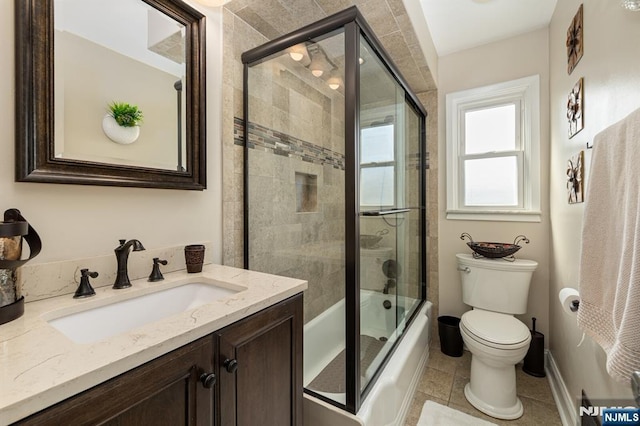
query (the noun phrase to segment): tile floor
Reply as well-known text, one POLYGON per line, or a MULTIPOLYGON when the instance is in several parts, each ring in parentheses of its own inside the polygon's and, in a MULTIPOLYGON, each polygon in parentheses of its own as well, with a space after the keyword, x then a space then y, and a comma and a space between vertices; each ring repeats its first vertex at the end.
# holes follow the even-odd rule
POLYGON ((499 425, 543 425, 547 426, 562 425, 551 391, 547 378, 537 378, 522 372, 521 365, 516 366, 517 392, 524 406, 524 414, 521 418, 509 421, 492 418, 477 410, 466 400, 463 389, 469 379, 471 362, 471 354, 466 350, 461 358, 450 357, 444 354, 440 350, 438 338, 432 340, 428 363, 416 391, 413 402, 406 420, 406 426, 416 426, 424 403, 428 400, 459 410, 475 417, 481 418, 499 425))

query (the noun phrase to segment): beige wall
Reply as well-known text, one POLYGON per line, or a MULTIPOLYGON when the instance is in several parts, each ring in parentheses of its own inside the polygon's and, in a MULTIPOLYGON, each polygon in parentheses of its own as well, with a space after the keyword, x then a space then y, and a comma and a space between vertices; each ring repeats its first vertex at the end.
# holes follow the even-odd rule
MULTIPOLYGON (((550 349, 571 395, 576 403, 583 388, 590 398, 607 397, 627 397, 631 395, 628 385, 614 383, 605 372, 605 353, 587 337, 581 347, 576 347, 582 336, 576 325, 575 317, 562 312, 556 295, 562 287, 578 287, 577 278, 584 204, 567 205, 565 163, 573 155, 584 149, 587 141, 591 142, 596 134, 640 106, 640 53, 637 42, 640 38, 640 14, 624 11, 617 3, 598 0, 567 0, 558 2, 550 27, 550 76, 551 158, 550 181, 551 231, 550 306, 551 336, 550 349), (570 76, 566 73, 567 61, 565 44, 567 28, 581 3, 584 3, 584 55, 570 76), (568 93, 580 77, 584 77, 584 129, 570 140, 567 135, 566 106, 568 93)), ((590 151, 586 151, 586 176, 589 171, 590 151)), ((587 176, 586 187, 590 183, 587 176)))
POLYGON ((0 64, 0 127, 0 211, 13 207, 19 208, 41 235, 43 242, 43 251, 32 263, 75 259, 114 253, 118 238, 139 238, 148 249, 173 246, 198 241, 213 241, 213 261, 219 263, 221 259, 222 228, 221 221, 221 161, 220 148, 221 46, 220 11, 198 7, 207 15, 207 84, 208 190, 201 192, 152 189, 28 183, 14 183, 15 76, 14 67, 14 2, 3 0, 0 4, 0 53, 4 60, 0 64))
POLYGON ((549 228, 548 189, 549 138, 548 107, 549 103, 548 88, 548 29, 543 29, 506 40, 452 54, 439 59, 438 73, 439 109, 439 181, 439 299, 439 314, 459 316, 470 308, 462 302, 460 279, 456 269, 455 254, 470 251, 464 242, 459 239, 461 232, 468 232, 478 241, 491 241, 510 242, 519 234, 525 234, 532 242, 521 249, 517 257, 535 260, 539 265, 532 279, 527 313, 519 318, 531 325, 530 317, 536 317, 538 330, 547 335, 549 330, 548 308, 549 292, 549 228), (515 79, 540 74, 540 93, 541 201, 542 219, 539 223, 446 220, 446 171, 445 94, 457 91, 515 79))

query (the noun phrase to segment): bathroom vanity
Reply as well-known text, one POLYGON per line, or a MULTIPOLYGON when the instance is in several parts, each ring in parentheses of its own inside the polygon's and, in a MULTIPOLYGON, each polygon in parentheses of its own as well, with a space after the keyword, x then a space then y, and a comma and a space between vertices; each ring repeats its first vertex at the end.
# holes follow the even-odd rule
POLYGON ((302 291, 307 287, 304 281, 216 265, 207 265, 201 274, 169 273, 159 288, 143 280, 134 281, 131 289, 98 288, 96 297, 77 301, 68 295, 27 304, 25 317, 0 328, 0 382, 0 424, 101 424, 138 425, 142 424, 201 425, 302 424, 302 291), (140 297, 202 281, 214 280, 221 286, 233 289, 234 293, 208 303, 94 342, 78 343, 51 325, 53 317, 98 309, 127 297, 140 297))

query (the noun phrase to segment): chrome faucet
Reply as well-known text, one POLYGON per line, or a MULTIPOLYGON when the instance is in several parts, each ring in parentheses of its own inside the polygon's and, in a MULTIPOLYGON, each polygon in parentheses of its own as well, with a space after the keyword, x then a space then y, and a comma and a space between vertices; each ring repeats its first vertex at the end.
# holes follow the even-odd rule
POLYGON ((128 276, 128 259, 131 247, 133 247, 133 251, 141 251, 146 249, 139 240, 134 239, 127 241, 123 239, 119 239, 120 245, 114 250, 117 261, 117 273, 115 282, 113 286, 114 289, 121 289, 131 287, 130 280, 128 276))

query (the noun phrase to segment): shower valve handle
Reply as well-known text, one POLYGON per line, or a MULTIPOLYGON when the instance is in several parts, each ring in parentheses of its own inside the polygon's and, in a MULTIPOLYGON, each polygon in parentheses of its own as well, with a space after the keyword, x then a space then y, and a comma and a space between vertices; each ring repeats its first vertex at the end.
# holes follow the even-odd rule
POLYGON ((237 370, 238 366, 238 364, 237 360, 233 359, 226 359, 223 364, 227 372, 232 373, 233 373, 237 370))

